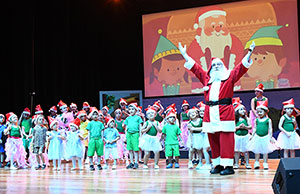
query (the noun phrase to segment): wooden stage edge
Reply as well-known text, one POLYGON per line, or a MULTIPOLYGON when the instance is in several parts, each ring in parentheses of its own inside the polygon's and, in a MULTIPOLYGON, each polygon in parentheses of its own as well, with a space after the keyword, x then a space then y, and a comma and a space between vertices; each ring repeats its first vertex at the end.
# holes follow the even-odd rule
MULTIPOLYGON (((117 170, 111 170, 111 165, 108 170, 96 170, 93 172, 89 171, 89 166, 85 165, 83 171, 71 171, 71 163, 66 163, 62 164, 62 170, 58 172, 49 167, 44 170, 25 169, 19 170, 0 169, 0 193, 69 193, 134 193, 204 193, 208 194, 229 193, 234 194, 239 193, 273 193, 271 185, 280 159, 269 159, 269 170, 260 169, 256 170, 252 169, 248 170, 243 166, 236 170, 234 175, 225 176, 215 175, 211 175, 208 170, 191 170, 187 169, 187 159, 180 160, 180 169, 165 169, 165 161, 160 160, 160 169, 156 170, 154 168, 153 160, 150 160, 149 169, 143 169, 141 164, 137 170, 127 170, 124 164, 118 165, 117 170)), ((253 166, 254 160, 250 160, 250 164, 253 166)))

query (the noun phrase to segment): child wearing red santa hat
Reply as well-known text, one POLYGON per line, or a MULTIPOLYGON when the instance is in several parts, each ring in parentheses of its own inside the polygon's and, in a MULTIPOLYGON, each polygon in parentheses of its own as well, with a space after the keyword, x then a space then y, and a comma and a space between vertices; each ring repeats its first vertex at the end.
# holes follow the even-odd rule
POLYGON ((300 149, 300 138, 298 134, 296 133, 295 129, 297 125, 295 117, 293 114, 295 106, 294 100, 292 97, 291 99, 283 102, 283 110, 285 114, 281 116, 278 127, 281 131, 278 136, 277 140, 279 145, 281 149, 284 149, 284 158, 288 158, 290 151, 290 157, 293 158, 295 157, 295 151, 296 149, 300 149))
POLYGON ((22 131, 19 125, 18 124, 18 117, 13 113, 11 112, 6 114, 6 116, 8 123, 8 127, 5 129, 4 134, 9 136, 9 137, 5 145, 6 157, 6 161, 9 162, 9 160, 11 165, 9 169, 14 170, 18 169, 18 168, 14 166, 14 161, 16 161, 19 168, 23 168, 26 167, 26 153, 23 145, 22 138, 22 131))
POLYGON ((247 113, 245 107, 241 103, 240 99, 238 98, 234 98, 239 100, 238 101, 235 105, 234 103, 235 115, 236 130, 235 135, 235 163, 233 167, 234 169, 238 169, 239 168, 238 161, 239 163, 240 154, 243 152, 246 160, 246 167, 247 169, 251 169, 251 165, 249 163, 248 142, 249 144, 249 130, 253 128, 252 127, 250 123, 250 121, 247 116, 247 113))
POLYGON ((268 154, 278 149, 276 145, 276 141, 272 136, 272 123, 271 119, 267 116, 268 110, 268 102, 266 101, 258 101, 257 104, 256 110, 258 118, 256 118, 252 136, 250 141, 249 142, 248 147, 249 151, 251 151, 255 153, 255 159, 254 168, 258 170, 260 166, 259 162, 260 154, 264 155, 263 156, 263 167, 266 171, 268 168, 268 154))

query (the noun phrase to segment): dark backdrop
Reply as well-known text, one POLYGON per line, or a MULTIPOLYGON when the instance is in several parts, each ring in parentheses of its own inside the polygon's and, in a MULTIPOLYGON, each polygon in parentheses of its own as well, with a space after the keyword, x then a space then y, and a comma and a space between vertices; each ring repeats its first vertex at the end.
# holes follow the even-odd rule
POLYGON ((4 20, 1 26, 1 31, 5 33, 1 38, 1 89, 0 114, 12 111, 20 113, 26 106, 30 107, 30 93, 35 90, 34 105, 41 104, 45 112, 61 99, 67 103, 76 102, 80 109, 83 101, 88 101, 93 106, 99 106, 99 90, 122 90, 143 89, 143 73, 142 14, 208 5, 219 3, 233 2, 233 0, 125 0, 53 0, 47 1, 35 0, 15 1, 5 1, 1 8, 4 20))

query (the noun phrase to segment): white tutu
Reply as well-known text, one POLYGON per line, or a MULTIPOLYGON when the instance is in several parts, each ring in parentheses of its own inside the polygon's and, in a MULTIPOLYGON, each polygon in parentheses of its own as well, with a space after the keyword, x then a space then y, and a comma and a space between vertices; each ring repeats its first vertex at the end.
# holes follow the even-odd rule
POLYGON ((235 147, 234 151, 237 152, 246 152, 248 151, 249 135, 249 134, 242 136, 236 135, 236 134, 234 135, 235 139, 235 147))
POLYGON ((298 134, 297 135, 296 131, 292 131, 294 132, 291 132, 291 136, 289 138, 284 132, 280 132, 277 139, 278 144, 281 149, 289 149, 293 150, 296 149, 300 149, 300 138, 298 134))
POLYGON ((84 154, 85 147, 84 146, 83 142, 78 136, 79 133, 77 132, 73 132, 69 131, 67 135, 67 140, 65 150, 65 158, 67 159, 71 159, 73 157, 83 158, 84 154))
POLYGON ((139 146, 142 150, 147 151, 151 151, 155 152, 163 150, 162 149, 162 147, 159 140, 156 136, 151 136, 147 134, 146 134, 142 135, 142 136, 140 140, 139 146))
POLYGON ((271 143, 270 137, 268 135, 261 137, 255 134, 254 136, 249 142, 248 146, 248 150, 251 151, 256 154, 267 154, 272 152, 278 149, 280 147, 275 144, 278 144, 276 140, 272 137, 272 138, 275 143, 271 143))
POLYGON ((210 147, 210 146, 207 133, 202 132, 200 133, 193 133, 190 135, 189 136, 187 143, 187 147, 190 149, 205 149, 209 147, 210 147), (192 143, 192 147, 191 145, 192 143))

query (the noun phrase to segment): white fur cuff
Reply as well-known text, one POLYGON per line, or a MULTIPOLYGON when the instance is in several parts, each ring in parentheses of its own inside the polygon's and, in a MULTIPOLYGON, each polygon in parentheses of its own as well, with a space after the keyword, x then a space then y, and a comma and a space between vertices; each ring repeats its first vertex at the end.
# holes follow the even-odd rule
POLYGON ((195 63, 195 62, 190 56, 187 62, 185 62, 184 67, 189 70, 191 70, 195 63))

